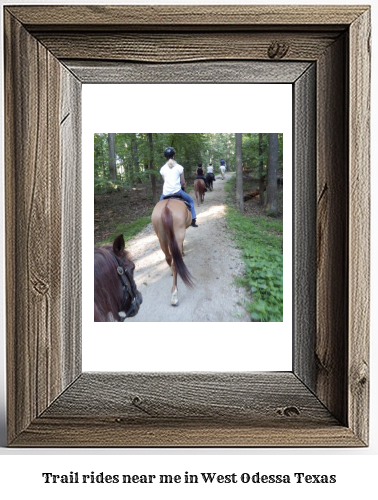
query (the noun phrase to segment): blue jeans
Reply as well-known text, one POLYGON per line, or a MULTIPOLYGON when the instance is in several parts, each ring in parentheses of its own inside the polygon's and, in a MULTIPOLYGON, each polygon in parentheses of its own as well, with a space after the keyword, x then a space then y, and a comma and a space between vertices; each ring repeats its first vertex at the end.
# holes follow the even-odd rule
MULTIPOLYGON (((196 215, 194 207, 194 202, 192 198, 184 191, 182 190, 180 190, 173 194, 180 196, 188 202, 190 203, 192 219, 196 219, 196 215)), ((160 198, 160 202, 164 197, 163 193, 160 198)))

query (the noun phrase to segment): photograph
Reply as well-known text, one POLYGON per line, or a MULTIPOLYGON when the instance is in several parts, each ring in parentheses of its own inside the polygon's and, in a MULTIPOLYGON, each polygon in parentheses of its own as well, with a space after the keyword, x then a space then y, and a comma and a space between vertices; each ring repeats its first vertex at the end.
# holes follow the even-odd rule
MULTIPOLYGON (((94 322, 283 322, 283 133, 95 133, 94 138, 94 322)), ((291 178, 292 168, 286 175, 291 178)))

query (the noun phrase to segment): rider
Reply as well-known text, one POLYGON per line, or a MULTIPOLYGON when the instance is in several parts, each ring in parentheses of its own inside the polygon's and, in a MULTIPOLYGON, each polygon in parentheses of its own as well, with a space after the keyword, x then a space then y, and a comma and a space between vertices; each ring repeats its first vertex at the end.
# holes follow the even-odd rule
POLYGON ((222 179, 224 178, 224 174, 227 169, 225 160, 221 159, 220 164, 220 168, 222 179))
POLYGON ((213 180, 213 181, 217 180, 215 178, 214 171, 213 167, 212 162, 210 162, 208 167, 207 168, 207 173, 208 173, 212 174, 213 180))
POLYGON ((200 179, 204 180, 205 184, 205 191, 206 193, 208 187, 209 187, 205 177, 204 174, 204 172, 202 166, 202 162, 201 162, 199 163, 198 164, 198 169, 197 167, 196 172, 197 176, 196 179, 200 179))
POLYGON ((182 189, 185 187, 186 183, 184 176, 184 168, 176 162, 175 157, 176 151, 171 147, 167 147, 164 151, 164 155, 168 161, 161 167, 160 172, 164 180, 163 192, 160 198, 160 200, 167 196, 175 195, 179 196, 190 203, 192 219, 191 227, 199 227, 196 223, 196 215, 194 207, 194 200, 182 189))

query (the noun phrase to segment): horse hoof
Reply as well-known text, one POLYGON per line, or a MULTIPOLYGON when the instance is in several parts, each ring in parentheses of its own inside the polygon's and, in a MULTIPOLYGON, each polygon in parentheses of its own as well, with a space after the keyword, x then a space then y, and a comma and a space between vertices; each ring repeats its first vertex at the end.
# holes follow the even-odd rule
POLYGON ((171 300, 171 305, 174 306, 178 306, 179 302, 178 298, 177 293, 176 293, 172 295, 171 300))
POLYGON ((171 299, 171 305, 174 306, 178 306, 179 302, 178 298, 178 294, 177 287, 173 293, 172 292, 171 299))

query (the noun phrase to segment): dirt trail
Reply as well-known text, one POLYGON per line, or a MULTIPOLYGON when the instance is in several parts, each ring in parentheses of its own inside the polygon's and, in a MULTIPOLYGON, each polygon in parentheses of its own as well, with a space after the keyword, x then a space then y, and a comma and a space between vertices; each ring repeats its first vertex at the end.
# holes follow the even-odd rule
MULTIPOLYGON (((224 217, 225 209, 224 201, 225 197, 224 186, 226 181, 217 176, 213 191, 205 193, 205 202, 199 207, 195 200, 198 228, 188 227, 184 244, 185 263, 195 280, 195 289, 188 289, 178 276, 179 306, 173 307, 170 303, 172 276, 151 223, 134 238, 127 245, 136 266, 135 277, 138 288, 143 295, 143 303, 137 316, 127 319, 128 322, 239 322, 251 321, 241 304, 245 298, 245 290, 234 285, 235 276, 243 274, 243 265, 239 251, 235 246, 227 229, 224 217)), ((233 174, 226 173, 226 180, 233 174)), ((190 195, 196 200, 192 191, 190 195)))

